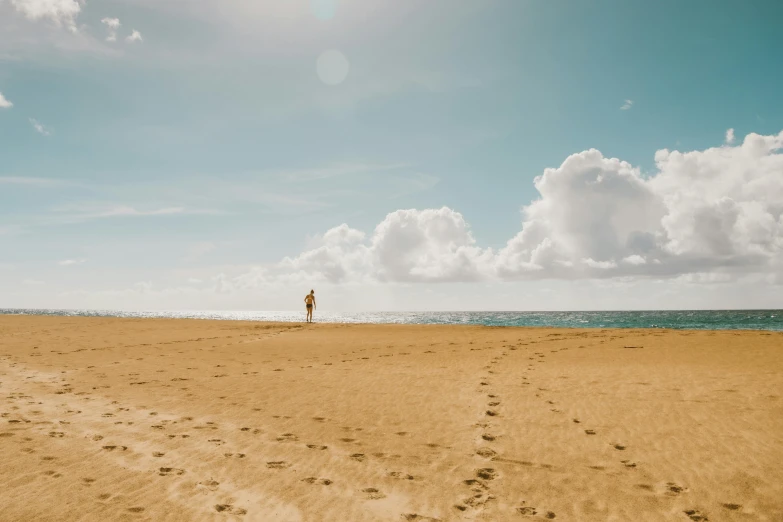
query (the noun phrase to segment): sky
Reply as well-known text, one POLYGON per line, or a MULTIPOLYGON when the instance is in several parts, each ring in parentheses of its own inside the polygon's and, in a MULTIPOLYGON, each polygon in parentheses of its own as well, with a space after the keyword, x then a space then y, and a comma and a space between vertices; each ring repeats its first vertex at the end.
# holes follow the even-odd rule
POLYGON ((0 0, 0 307, 213 310, 292 310, 301 308, 304 294, 315 288, 322 310, 543 310, 783 308, 783 55, 783 3, 778 1, 504 0, 256 0, 0 0))

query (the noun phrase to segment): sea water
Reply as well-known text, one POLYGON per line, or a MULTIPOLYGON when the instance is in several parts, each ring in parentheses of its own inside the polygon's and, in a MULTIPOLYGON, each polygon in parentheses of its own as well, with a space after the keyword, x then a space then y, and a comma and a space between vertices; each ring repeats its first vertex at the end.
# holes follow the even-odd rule
MULTIPOLYGON (((328 323, 413 324, 461 324, 497 326, 567 327, 580 328, 659 328, 682 329, 743 329, 783 331, 783 310, 667 310, 663 311, 587 311, 487 312, 315 312, 315 322, 328 323)), ((137 311, 25 309, 0 309, 0 314, 145 318, 181 318, 291 322, 302 322, 306 312, 280 311, 137 311)))

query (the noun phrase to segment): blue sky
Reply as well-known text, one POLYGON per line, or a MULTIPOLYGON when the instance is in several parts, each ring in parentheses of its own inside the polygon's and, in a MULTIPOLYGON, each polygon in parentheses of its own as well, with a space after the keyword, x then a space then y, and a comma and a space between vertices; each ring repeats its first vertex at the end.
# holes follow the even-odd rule
MULTIPOLYGON (((398 209, 449 209, 469 224, 469 247, 501 251, 529 220, 519 210, 541 197, 533 180, 571 155, 593 148, 638 167, 640 179, 658 176, 657 150, 702 151, 732 144, 739 152, 745 135, 776 136, 783 128, 782 82, 783 6, 780 2, 502 1, 240 1, 53 0, 37 11, 32 0, 0 0, 0 94, 0 183, 0 306, 200 307, 288 309, 287 291, 321 284, 344 309, 357 301, 338 288, 362 283, 390 297, 382 302, 386 308, 439 307, 444 298, 452 308, 484 307, 528 291, 561 295, 541 302, 550 308, 591 308, 592 285, 625 285, 626 290, 606 289, 607 301, 595 307, 645 307, 641 297, 664 285, 653 306, 664 307, 676 294, 695 306, 720 298, 729 306, 782 304, 770 290, 753 302, 749 276, 765 289, 780 276, 779 230, 758 224, 771 235, 762 241, 766 258, 729 270, 758 249, 706 254, 690 233, 693 248, 676 250, 676 233, 664 218, 662 252, 703 261, 671 263, 677 270, 625 273, 499 277, 477 268, 485 277, 442 275, 440 253, 454 254, 460 242, 413 256, 430 268, 390 277, 387 264, 335 276, 296 263, 292 273, 280 273, 279 262, 324 248, 323 234, 342 223, 366 234, 364 246, 381 242, 372 232, 398 209), (350 64, 333 86, 318 76, 319 58, 334 49, 350 64), (273 266, 275 274, 243 290, 270 296, 260 301, 234 296, 237 277, 273 266), (220 276, 235 282, 229 297, 214 297, 220 276), (709 277, 718 273, 719 287, 682 280, 709 277), (732 143, 724 137, 730 128, 737 139, 732 143), (431 302, 418 293, 438 294, 431 302)), ((780 220, 775 146, 765 162, 764 223, 780 220)), ((705 209, 729 197, 748 215, 758 196, 735 197, 727 181, 726 190, 700 203, 705 209)), ((727 234, 738 243, 745 223, 741 217, 727 234)), ((574 259, 589 259, 562 241, 574 259)), ((622 263, 608 254, 594 263, 622 263)), ((537 308, 527 301, 511 307, 537 308)), ((687 211, 669 208, 668 217, 687 211)), ((418 216, 415 226, 431 226, 418 216)))

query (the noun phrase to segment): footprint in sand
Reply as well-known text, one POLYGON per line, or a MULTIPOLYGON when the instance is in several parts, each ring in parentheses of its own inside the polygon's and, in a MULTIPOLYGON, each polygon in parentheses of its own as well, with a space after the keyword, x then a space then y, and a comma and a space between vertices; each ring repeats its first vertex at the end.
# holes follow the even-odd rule
POLYGON ((678 485, 672 482, 666 483, 667 495, 678 495, 681 493, 687 492, 688 488, 678 485))
POLYGON ((738 510, 742 508, 742 506, 738 504, 730 503, 724 503, 720 505, 729 510, 738 510))
POLYGON ((487 480, 494 480, 497 476, 497 472, 492 468, 481 468, 476 471, 476 475, 480 478, 487 480))
POLYGON ((474 494, 470 497, 465 499, 462 504, 457 504, 454 507, 461 511, 466 511, 468 507, 477 508, 481 508, 485 506, 487 502, 495 498, 493 495, 488 494, 489 487, 479 480, 473 479, 468 479, 463 481, 464 484, 469 487, 474 494))
POLYGON ((376 500, 381 499, 387 496, 378 490, 378 489, 370 487, 371 488, 363 488, 362 492, 366 493, 366 498, 370 500, 376 500))
MULTIPOLYGON (((538 514, 536 507, 526 506, 522 506, 515 509, 520 515, 527 516, 534 516, 538 514)), ((543 518, 548 519, 556 519, 556 514, 551 511, 547 511, 546 513, 542 514, 543 518)))
POLYGON ((467 479, 462 482, 476 492, 483 491, 489 488, 482 482, 476 479, 467 479))
POLYGON ((202 482, 197 483, 197 485, 207 489, 211 491, 216 491, 220 483, 214 480, 210 479, 210 480, 202 482))
POLYGON ((400 472, 393 471, 395 472, 389 472, 389 476, 393 478, 399 479, 410 480, 414 480, 414 476, 400 472))
POLYGON ((290 467, 291 465, 284 461, 272 461, 265 463, 267 464, 267 468, 274 469, 284 469, 290 467))
POLYGON ((313 477, 308 477, 304 479, 301 481, 305 482, 309 484, 318 485, 322 485, 327 486, 332 484, 332 480, 328 479, 313 477))
POLYGON ((585 432, 588 435, 594 435, 596 434, 595 430, 590 429, 586 429, 585 432))
POLYGON ((241 459, 245 458, 246 455, 243 453, 226 453, 223 455, 227 458, 234 458, 241 459))
POLYGON ((294 434, 290 433, 284 433, 275 439, 279 442, 293 442, 298 441, 298 437, 294 434))
POLYGON ((185 470, 178 468, 164 467, 160 467, 159 470, 159 475, 163 476, 174 475, 183 475, 185 472, 185 470))
POLYGON ((118 448, 122 451, 125 451, 129 448, 126 446, 107 445, 102 447, 103 450, 109 451, 113 451, 118 448))
POLYGON ((622 451, 626 449, 626 446, 619 444, 612 444, 615 449, 622 451))
POLYGON ((401 517, 405 520, 411 522, 441 522, 441 519, 419 515, 414 513, 408 514, 402 514, 401 517))
POLYGON ((484 458, 488 458, 489 459, 494 458, 497 454, 496 452, 491 449, 487 448, 481 448, 476 451, 476 454, 484 458))
POLYGON ((48 436, 55 438, 60 438, 64 437, 64 433, 62 432, 56 432, 52 431, 54 432, 49 432, 48 436))
POLYGON ((322 445, 309 444, 306 446, 310 449, 322 450, 326 450, 328 446, 322 445))
POLYGON ((240 508, 235 507, 230 504, 217 504, 214 509, 218 512, 230 514, 235 515, 245 515, 247 512, 247 510, 240 508))
POLYGON ((132 508, 128 508, 128 511, 132 513, 140 513, 144 511, 146 509, 143 507, 130 507, 132 508))
POLYGON ((359 462, 363 462, 365 459, 365 455, 360 453, 357 453, 350 455, 350 458, 359 462))
POLYGON ((684 512, 692 521, 699 522, 705 522, 709 520, 703 513, 698 510, 685 510, 684 512))
POLYGON ((621 462, 625 467, 629 468, 633 468, 637 467, 637 464, 628 460, 622 460, 621 462))
POLYGON ((162 457, 166 454, 162 452, 154 452, 152 453, 153 457, 162 457))

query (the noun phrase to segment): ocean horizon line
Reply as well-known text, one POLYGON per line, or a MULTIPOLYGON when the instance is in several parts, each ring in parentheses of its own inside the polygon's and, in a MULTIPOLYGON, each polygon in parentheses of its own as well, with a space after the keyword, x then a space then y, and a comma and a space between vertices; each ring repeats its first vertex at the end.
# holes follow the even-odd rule
MULTIPOLYGON (((314 322, 342 324, 448 324, 500 326, 584 328, 648 328, 716 330, 756 330, 783 331, 783 309, 738 309, 684 310, 624 310, 538 311, 386 311, 340 312, 336 311, 316 312, 314 322)), ((305 311, 213 310, 138 310, 90 309, 10 308, 0 308, 0 315, 25 315, 79 317, 155 318, 166 319, 197 319, 280 322, 300 322, 304 320, 305 311)))

